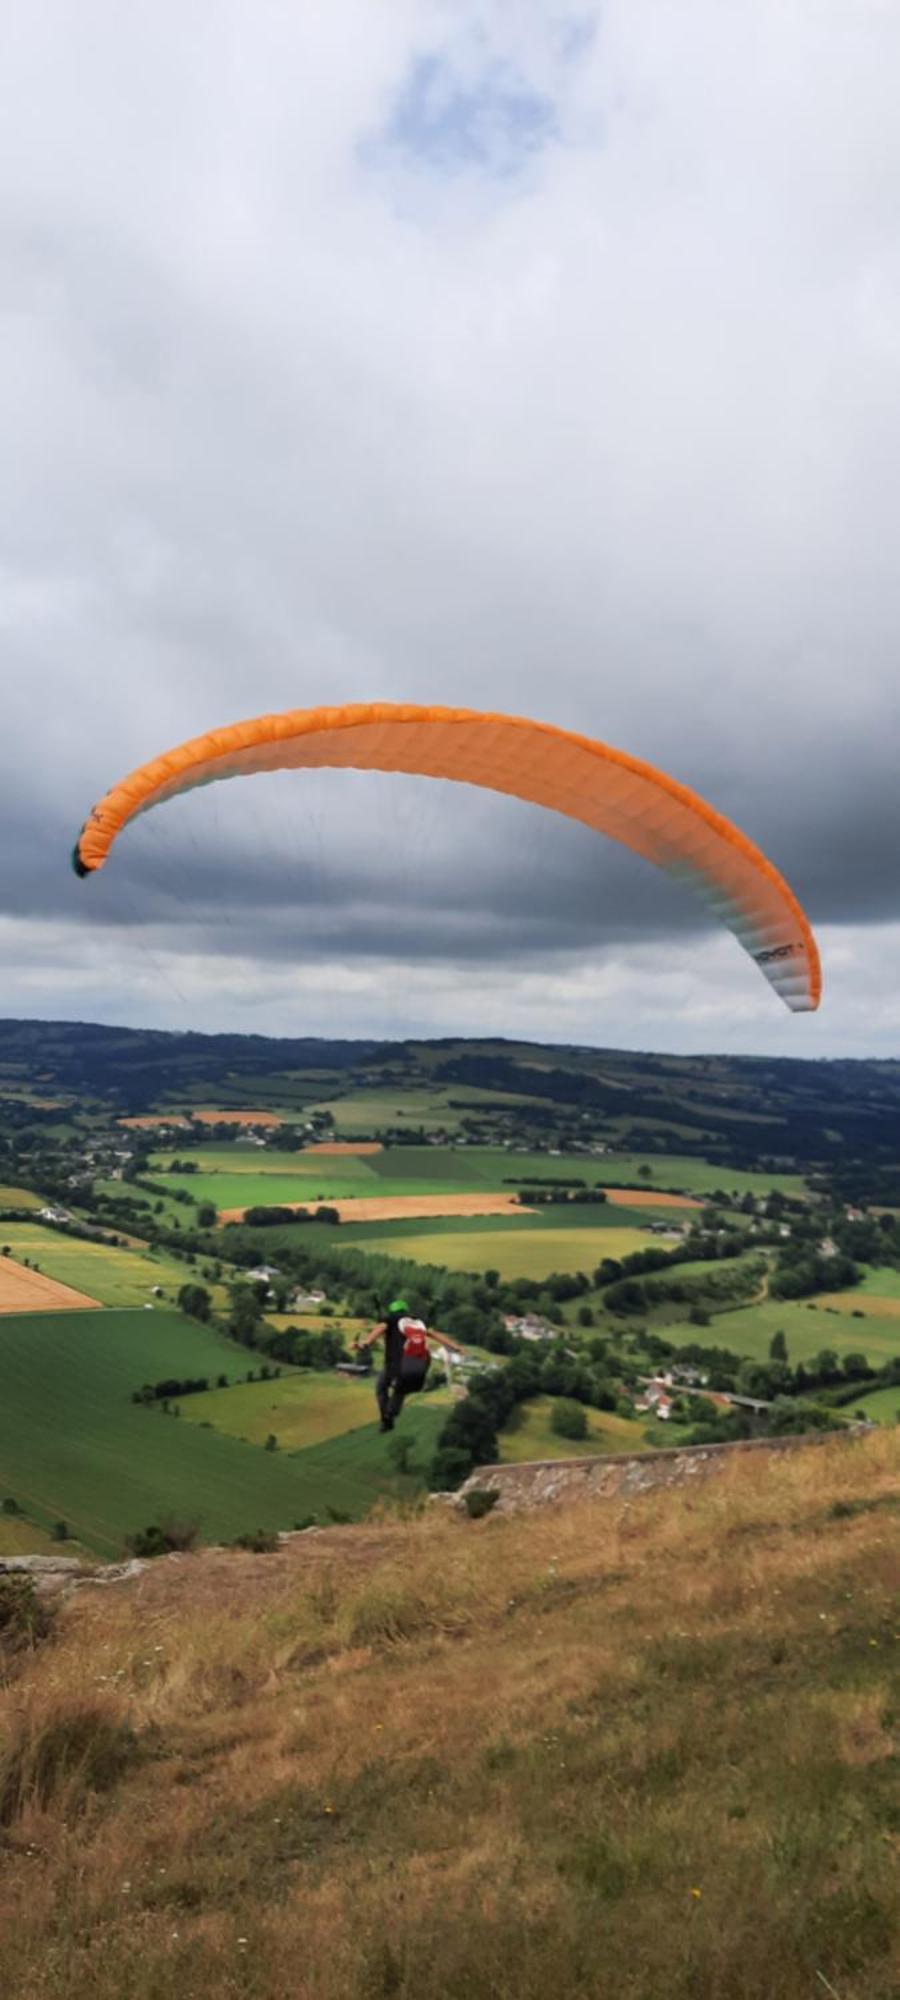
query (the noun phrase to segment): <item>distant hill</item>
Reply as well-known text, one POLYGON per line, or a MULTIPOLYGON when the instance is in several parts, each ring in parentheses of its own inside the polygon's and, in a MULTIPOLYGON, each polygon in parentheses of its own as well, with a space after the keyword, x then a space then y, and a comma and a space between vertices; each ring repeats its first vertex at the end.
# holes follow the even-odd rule
POLYGON ((140 1114, 190 1102, 236 1108, 268 1102, 296 1115, 312 1102, 359 1093, 438 1093, 467 1114, 479 1138, 502 1136, 514 1124, 517 1135, 572 1143, 580 1129, 606 1133, 610 1143, 693 1154, 734 1166, 760 1163, 848 1168, 852 1163, 896 1168, 900 1149, 900 1061, 810 1061, 713 1055, 690 1057, 526 1043, 453 1039, 396 1043, 146 1031, 84 1023, 4 1020, 0 1022, 0 1098, 27 1091, 32 1097, 93 1099, 108 1109, 140 1114))

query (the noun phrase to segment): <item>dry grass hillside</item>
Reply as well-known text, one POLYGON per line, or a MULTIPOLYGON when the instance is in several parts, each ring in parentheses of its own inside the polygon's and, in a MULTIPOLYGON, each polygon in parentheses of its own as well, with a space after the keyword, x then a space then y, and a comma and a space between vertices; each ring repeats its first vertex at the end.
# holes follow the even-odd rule
POLYGON ((269 1557, 215 1552, 156 1563, 134 1585, 80 1590, 33 1649, 8 1650, 0 1722, 1 1991, 10 2000, 170 2000, 170 1996, 257 1996, 263 2000, 723 2000, 886 2000, 897 1991, 898 1692, 889 1675, 897 1622, 899 1438, 888 1433, 770 1460, 737 1455, 721 1478, 700 1489, 473 1522, 446 1511, 303 1536, 269 1557))

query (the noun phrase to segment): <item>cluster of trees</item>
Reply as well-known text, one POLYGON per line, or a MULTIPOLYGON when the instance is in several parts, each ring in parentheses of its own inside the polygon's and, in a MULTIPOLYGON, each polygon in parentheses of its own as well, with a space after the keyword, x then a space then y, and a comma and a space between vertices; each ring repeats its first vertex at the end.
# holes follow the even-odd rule
POLYGON ((266 1353, 272 1359, 298 1367, 320 1369, 332 1367, 346 1356, 342 1333, 328 1328, 321 1331, 296 1327, 276 1331, 266 1325, 261 1288, 238 1282, 231 1286, 228 1325, 228 1332, 234 1340, 245 1347, 266 1353))
POLYGON ((338 1209, 329 1205, 319 1205, 315 1209, 286 1207, 275 1205, 254 1205, 245 1212, 242 1225, 232 1223, 225 1226, 230 1229, 238 1227, 268 1227, 317 1222, 335 1226, 340 1224, 340 1215, 338 1209))
MULTIPOLYGON (((615 1314, 638 1315, 655 1302, 700 1303, 705 1297, 722 1305, 751 1295, 758 1286, 766 1268, 762 1257, 743 1257, 739 1263, 731 1262, 719 1237, 699 1234, 668 1252, 656 1247, 636 1252, 622 1260, 603 1259, 595 1274, 595 1283, 603 1290, 605 1306, 615 1314), (699 1260, 712 1266, 722 1262, 723 1268, 698 1277, 678 1278, 678 1265, 699 1260)), ((746 1250, 746 1238, 737 1234, 731 1256, 746 1250)))
POLYGON ((530 1207, 541 1205, 604 1205, 607 1201, 607 1195, 604 1189, 586 1187, 584 1183, 568 1185, 558 1183, 551 1186, 520 1185, 515 1199, 522 1205, 530 1207))
POLYGON ((792 1223, 792 1236, 780 1245, 770 1288, 774 1296, 787 1299, 812 1296, 821 1291, 847 1289, 860 1281, 862 1264, 900 1266, 900 1229, 895 1215, 847 1214, 845 1208, 819 1204, 811 1210, 808 1206, 792 1223), (828 1243, 828 1249, 823 1252, 822 1243, 828 1243))
MULTIPOLYGON (((146 1383, 132 1393, 131 1399, 132 1403, 142 1405, 151 1405, 155 1402, 167 1403, 177 1398, 207 1391, 210 1385, 208 1377, 186 1378, 172 1378, 162 1379, 152 1384, 146 1383)), ((228 1386, 226 1376, 219 1376, 217 1386, 224 1387, 228 1386)))
MULTIPOLYGON (((460 1484, 477 1465, 495 1462, 499 1454, 498 1434, 517 1404, 542 1393, 563 1399, 569 1405, 632 1413, 630 1404, 621 1402, 616 1383, 607 1369, 608 1349, 605 1341, 592 1342, 584 1359, 572 1356, 560 1342, 540 1355, 531 1347, 515 1354, 503 1369, 489 1369, 471 1383, 466 1399, 455 1405, 442 1429, 429 1476, 432 1488, 446 1491, 460 1484)), ((570 1429, 563 1435, 584 1435, 570 1429)))

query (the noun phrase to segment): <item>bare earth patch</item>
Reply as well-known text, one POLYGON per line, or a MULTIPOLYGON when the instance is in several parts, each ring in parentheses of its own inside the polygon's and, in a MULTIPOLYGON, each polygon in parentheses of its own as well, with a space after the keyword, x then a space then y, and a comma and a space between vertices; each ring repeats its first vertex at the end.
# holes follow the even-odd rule
POLYGON ((608 1201, 615 1205, 638 1207, 666 1207, 696 1210, 702 1208, 703 1203, 697 1199, 661 1190, 628 1189, 608 1187, 605 1191, 608 1201))
MULTIPOLYGON (((367 1222, 455 1216, 469 1217, 501 1215, 520 1216, 532 1213, 511 1195, 502 1193, 494 1194, 451 1193, 415 1196, 358 1197, 330 1200, 326 1206, 337 1211, 342 1222, 367 1222)), ((218 1218, 223 1222, 240 1222, 246 1213, 244 1208, 221 1210, 218 1218)), ((279 1208, 302 1210, 311 1206, 308 1202, 278 1203, 279 1208)))
POLYGON ((68 1286, 18 1263, 11 1258, 0 1258, 0 1314, 32 1311, 71 1310, 97 1307, 100 1302, 68 1286))

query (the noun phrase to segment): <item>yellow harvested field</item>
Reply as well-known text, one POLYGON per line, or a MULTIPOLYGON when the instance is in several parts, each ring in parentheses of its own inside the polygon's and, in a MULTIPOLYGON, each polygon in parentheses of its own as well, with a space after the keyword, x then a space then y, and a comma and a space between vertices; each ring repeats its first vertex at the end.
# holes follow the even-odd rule
POLYGON ((690 1197, 660 1190, 629 1189, 609 1187, 605 1189, 607 1199, 611 1204, 643 1208, 665 1207, 694 1210, 702 1208, 702 1202, 690 1197))
POLYGON ((881 1296, 858 1289, 850 1291, 819 1295, 816 1301, 817 1307, 825 1310, 834 1309, 843 1313, 855 1313, 878 1318, 900 1318, 900 1296, 881 1296))
MULTIPOLYGON (((191 1109, 190 1121, 203 1124, 230 1124, 242 1126, 276 1127, 284 1123, 282 1117, 269 1110, 205 1109, 191 1109)), ((161 1126, 186 1126, 189 1121, 187 1115, 180 1113, 134 1116, 121 1118, 118 1122, 122 1125, 141 1129, 150 1129, 161 1126)))
MULTIPOLYGON (((370 1222, 454 1216, 468 1217, 502 1215, 521 1216, 533 1213, 508 1194, 449 1193, 415 1196, 356 1197, 329 1201, 328 1206, 336 1210, 342 1222, 370 1222)), ((247 1211, 242 1208, 220 1210, 219 1220, 224 1223, 241 1221, 247 1211)), ((308 1208, 308 1203, 279 1203, 279 1207, 297 1209, 308 1208)))
POLYGON ((276 1127, 284 1123, 283 1117, 267 1109, 255 1110, 226 1110, 205 1108, 191 1111, 191 1117, 195 1122, 276 1127))
POLYGON ((321 1156, 363 1156, 377 1154, 383 1151, 383 1143, 376 1141, 344 1142, 335 1141, 322 1141, 304 1148, 305 1154, 321 1156))
POLYGON ((189 1121, 179 1113, 155 1115, 138 1115, 122 1117, 117 1121, 121 1126, 136 1129, 155 1129, 161 1127, 187 1127, 189 1121))
POLYGON ((70 1287, 18 1263, 12 1258, 0 1257, 0 1314, 32 1311, 41 1312, 90 1308, 98 1306, 98 1301, 70 1287))

